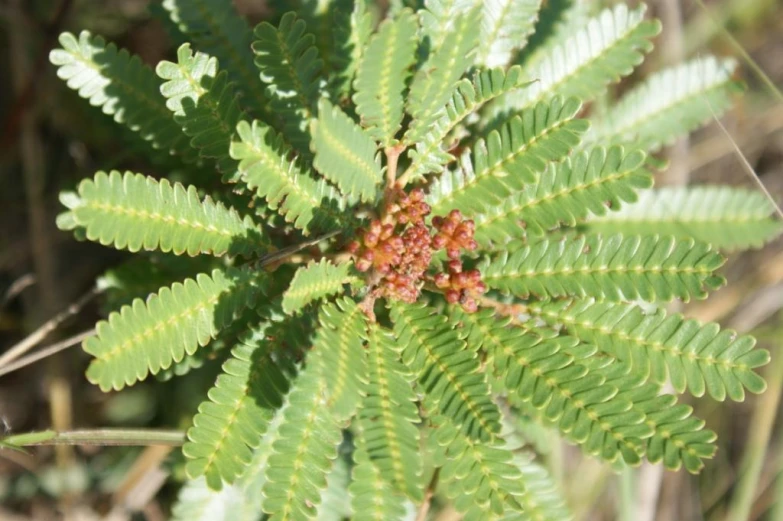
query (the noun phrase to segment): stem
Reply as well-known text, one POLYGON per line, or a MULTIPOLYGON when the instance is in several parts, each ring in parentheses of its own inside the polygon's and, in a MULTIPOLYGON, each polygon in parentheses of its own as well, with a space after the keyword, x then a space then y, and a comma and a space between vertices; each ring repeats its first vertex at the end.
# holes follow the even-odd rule
POLYGON ((46 358, 75 345, 87 338, 95 334, 95 329, 90 329, 44 348, 25 357, 19 359, 7 365, 0 368, 0 377, 32 364, 42 359, 46 358))
POLYGON ((768 461, 767 451, 783 389, 783 356, 778 352, 773 358, 773 363, 767 369, 766 373, 768 384, 768 388, 765 393, 757 398, 749 430, 750 434, 740 468, 740 476, 736 492, 732 499, 726 519, 730 521, 740 521, 749 519, 754 502, 759 492, 759 481, 764 465, 768 461))
POLYGON ((428 485, 421 505, 416 515, 415 521, 425 521, 430 508, 432 499, 434 495, 434 492, 437 487, 440 469, 436 468, 428 485))
POLYGON ((387 160, 387 170, 386 174, 387 182, 387 191, 392 191, 396 183, 397 168, 398 164, 398 159, 405 147, 398 145, 393 147, 389 147, 385 149, 385 153, 387 160))
POLYGON ((46 445, 90 445, 113 446, 139 446, 156 445, 179 446, 185 442, 185 433, 181 431, 169 430, 141 429, 108 429, 78 430, 58 432, 53 430, 40 431, 8 436, 0 440, 0 444, 16 447, 46 445))

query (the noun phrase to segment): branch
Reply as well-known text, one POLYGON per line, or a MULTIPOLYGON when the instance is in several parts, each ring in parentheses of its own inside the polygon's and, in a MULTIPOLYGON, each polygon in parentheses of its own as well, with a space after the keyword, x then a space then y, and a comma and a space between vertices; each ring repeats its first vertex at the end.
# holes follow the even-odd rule
POLYGON ((95 329, 90 329, 44 348, 34 353, 13 362, 0 368, 0 377, 20 369, 80 343, 85 339, 95 334, 95 329))
POLYGON ((94 430, 78 430, 58 432, 53 430, 40 431, 8 436, 0 440, 0 448, 16 448, 28 446, 53 445, 88 445, 111 446, 142 446, 155 445, 178 446, 182 445, 186 439, 184 431, 144 429, 96 429, 94 430))

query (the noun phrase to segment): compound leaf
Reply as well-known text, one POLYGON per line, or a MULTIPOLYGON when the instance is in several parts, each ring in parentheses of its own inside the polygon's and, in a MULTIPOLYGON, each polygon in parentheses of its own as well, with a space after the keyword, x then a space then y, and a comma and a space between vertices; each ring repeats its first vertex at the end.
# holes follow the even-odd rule
POLYGON ((288 288, 283 295, 282 307, 285 313, 292 314, 301 310, 312 302, 331 295, 342 293, 345 284, 353 281, 353 277, 349 275, 350 263, 344 263, 335 265, 323 259, 319 262, 313 262, 297 270, 288 288))
POLYGON ((241 218, 235 210, 227 208, 207 197, 202 200, 194 186, 185 187, 178 183, 172 185, 165 179, 159 181, 141 174, 113 172, 98 172, 93 179, 85 179, 79 185, 76 193, 66 193, 60 198, 70 210, 58 217, 58 224, 65 229, 82 229, 89 240, 135 252, 142 250, 158 250, 193 256, 204 253, 218 256, 227 253, 233 255, 242 254, 246 256, 266 252, 271 244, 249 217, 241 218))

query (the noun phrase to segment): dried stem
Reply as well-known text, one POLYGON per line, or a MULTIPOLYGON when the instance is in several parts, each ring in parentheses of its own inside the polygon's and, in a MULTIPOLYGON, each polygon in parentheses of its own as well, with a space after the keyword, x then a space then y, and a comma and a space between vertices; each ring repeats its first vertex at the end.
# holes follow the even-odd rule
POLYGON ((417 513, 416 521, 425 521, 429 511, 434 493, 437 487, 440 469, 436 468, 428 485, 421 505, 417 513))

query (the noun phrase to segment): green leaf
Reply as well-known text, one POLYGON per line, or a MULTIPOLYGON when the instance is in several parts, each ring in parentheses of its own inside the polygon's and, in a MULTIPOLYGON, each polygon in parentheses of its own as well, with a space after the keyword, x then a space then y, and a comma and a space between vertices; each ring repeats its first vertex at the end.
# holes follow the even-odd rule
POLYGON ((726 280, 713 273, 725 260, 707 245, 691 240, 678 240, 668 236, 653 236, 647 237, 614 235, 608 237, 594 236, 567 238, 558 241, 544 240, 515 250, 511 253, 504 251, 484 264, 482 270, 483 280, 488 286, 522 298, 532 295, 543 297, 589 296, 613 301, 639 299, 649 301, 658 300, 669 301, 677 297, 687 302, 691 297, 705 298, 708 290, 718 289, 726 280))
POLYGON ((568 25, 577 10, 586 10, 586 4, 577 0, 547 0, 541 7, 535 27, 526 44, 520 51, 513 62, 520 64, 525 63, 538 53, 555 45, 564 39, 563 34, 567 36, 574 32, 564 32, 563 28, 568 25))
POLYGON ((403 93, 409 73, 409 68, 414 64, 417 41, 417 20, 412 11, 405 9, 394 19, 388 19, 381 23, 378 32, 371 37, 359 64, 354 85, 355 93, 353 97, 357 113, 361 118, 361 124, 367 129, 367 133, 384 147, 390 147, 401 124, 403 116, 403 93))
POLYGON ((321 500, 321 493, 327 486, 327 477, 337 455, 337 447, 341 440, 341 430, 326 403, 326 385, 318 371, 306 369, 298 376, 290 393, 278 437, 272 446, 266 470, 266 480, 261 491, 264 497, 263 508, 272 521, 312 519, 321 500))
POLYGON ((425 135, 442 114, 455 89, 457 81, 471 65, 474 59, 474 51, 478 41, 480 16, 475 8, 455 18, 453 27, 446 35, 442 44, 433 51, 414 75, 406 103, 408 113, 414 118, 403 139, 407 143, 416 143, 425 135))
POLYGON ((731 59, 719 60, 711 56, 697 58, 689 62, 658 72, 624 96, 596 123, 588 137, 590 142, 611 143, 631 143, 646 150, 654 151, 697 128, 715 116, 720 116, 731 104, 733 95, 742 89, 740 82, 732 80, 737 64, 731 59))
POLYGON ((277 28, 266 22, 261 23, 253 30, 256 38, 251 47, 256 56, 255 63, 260 72, 261 81, 267 85, 267 95, 276 114, 283 121, 283 132, 289 142, 299 153, 308 156, 310 147, 309 125, 314 116, 319 93, 320 72, 323 64, 314 45, 315 39, 313 35, 306 32, 306 23, 290 11, 283 16, 277 28))
POLYGON ((112 116, 115 121, 126 126, 157 148, 178 156, 185 162, 194 162, 197 156, 188 144, 188 139, 174 121, 159 93, 160 82, 151 69, 142 63, 139 57, 130 55, 126 50, 120 50, 112 43, 107 44, 103 38, 91 35, 88 31, 82 31, 77 39, 72 33, 62 33, 58 39, 62 48, 52 50, 49 57, 52 64, 58 67, 57 74, 73 90, 92 105, 100 108, 104 114, 112 116))
MULTIPOLYGON (((390 485, 395 491, 403 493, 417 503, 422 500, 423 484, 418 430, 419 416, 415 402, 417 397, 413 390, 413 375, 399 361, 401 347, 390 333, 376 326, 371 326, 367 346, 368 369, 367 374, 368 384, 366 397, 359 412, 359 431, 357 437, 366 454, 367 460, 375 467, 374 471, 364 470, 369 479, 379 479, 390 485)), ((375 491, 367 489, 366 485, 357 485, 354 492, 361 495, 372 494, 387 487, 375 484, 375 491)), ((392 505, 399 504, 392 500, 392 505)))
MULTIPOLYGON (((562 493, 557 487, 554 481, 544 467, 534 461, 531 455, 516 453, 513 459, 514 466, 519 469, 525 492, 516 498, 522 507, 523 518, 532 520, 541 519, 549 521, 569 521, 574 518, 566 506, 562 498, 562 493)), ((520 518, 518 514, 512 508, 507 510, 501 521, 513 521, 520 518)))
POLYGON ((479 47, 475 60, 476 65, 490 67, 502 67, 508 65, 515 51, 524 47, 528 36, 532 33, 543 0, 485 0, 481 5, 481 28, 479 40, 479 47))
POLYGON ((85 179, 79 185, 77 194, 68 194, 62 200, 68 205, 69 211, 58 218, 58 223, 67 229, 82 229, 89 240, 135 252, 142 250, 158 250, 193 256, 204 253, 218 256, 224 254, 249 256, 267 251, 271 244, 249 217, 241 218, 234 209, 229 209, 207 197, 202 201, 195 186, 184 187, 177 182, 173 186, 165 179, 158 181, 140 174, 113 172, 98 172, 93 179, 85 179))
POLYGON ((183 132, 191 138, 191 146, 199 151, 199 155, 203 158, 214 160, 220 172, 226 174, 226 179, 237 182, 236 172, 237 162, 228 155, 229 147, 237 124, 243 115, 234 92, 234 85, 228 83, 228 77, 225 71, 218 74, 218 61, 201 52, 193 53, 189 44, 183 44, 178 50, 178 63, 161 61, 155 69, 158 76, 167 81, 160 87, 160 91, 167 100, 166 106, 174 113, 174 118, 182 127, 183 132))
POLYGON ((168 13, 171 20, 193 44, 195 48, 208 55, 215 57, 227 72, 230 80, 242 97, 242 104, 251 109, 255 116, 267 115, 267 100, 263 94, 263 89, 258 88, 258 78, 251 49, 252 32, 246 21, 236 11, 231 3, 224 0, 164 0, 162 6, 168 13))
POLYGON ((409 153, 411 163, 402 177, 418 177, 431 172, 441 172, 446 164, 454 160, 454 156, 446 150, 450 144, 444 141, 454 129, 470 115, 478 110, 489 101, 512 89, 517 88, 530 83, 522 81, 522 68, 515 66, 505 70, 498 68, 477 71, 471 80, 463 79, 458 82, 451 99, 445 106, 445 112, 436 120, 428 131, 409 153))
POLYGON ((317 181, 301 169, 295 160, 289 158, 291 150, 272 129, 259 121, 255 121, 251 124, 242 120, 237 127, 238 141, 231 142, 230 156, 239 161, 239 173, 243 181, 261 197, 265 198, 270 208, 277 210, 289 222, 308 233, 315 229, 330 229, 341 219, 337 192, 324 179, 317 181))
POLYGON ((513 453, 497 440, 493 442, 480 442, 464 435, 448 422, 441 418, 433 421, 434 432, 430 434, 435 445, 435 462, 440 465, 440 480, 449 485, 445 492, 452 499, 454 508, 465 515, 465 519, 478 520, 487 520, 500 519, 503 514, 509 510, 516 512, 519 517, 522 507, 517 496, 524 496, 525 491, 521 473, 513 463, 513 453))
POLYGON ((459 169, 453 172, 446 172, 431 186, 428 198, 433 214, 442 215, 455 208, 470 216, 484 212, 490 206, 499 204, 512 193, 522 190, 527 183, 535 183, 550 161, 557 161, 567 156, 573 147, 579 143, 580 136, 588 127, 588 122, 574 118, 582 106, 576 98, 563 99, 558 97, 547 104, 541 103, 513 118, 499 130, 493 130, 486 139, 481 139, 473 148, 472 159, 466 154, 459 169))
POLYGON ((641 193, 638 201, 613 213, 591 218, 586 225, 591 232, 606 233, 645 234, 660 233, 684 238, 691 237, 725 250, 739 250, 759 247, 779 236, 783 230, 783 222, 772 217, 775 207, 763 193, 729 186, 665 187, 641 193))
POLYGON ((351 499, 351 505, 354 517, 374 521, 402 521, 405 517, 406 512, 404 498, 393 489, 386 481, 382 472, 371 461, 365 449, 361 447, 357 447, 353 454, 355 464, 352 473, 352 482, 349 488, 351 499))
MULTIPOLYGON (((330 60, 333 72, 331 77, 332 87, 339 99, 349 98, 351 88, 351 84, 354 80, 367 49, 373 30, 373 15, 368 9, 365 0, 354 1, 350 10, 338 8, 335 27, 332 29, 335 52, 330 55, 330 60)), ((354 97, 355 104, 359 104, 354 97)))
POLYGON ((550 164, 537 183, 527 185, 521 190, 504 199, 501 205, 489 207, 486 212, 475 217, 475 238, 479 244, 487 248, 494 244, 494 249, 499 249, 512 240, 543 236, 548 231, 561 226, 573 226, 591 215, 605 215, 608 209, 619 210, 622 202, 633 202, 637 200, 636 190, 651 187, 653 177, 644 167, 645 154, 638 151, 627 153, 621 147, 615 146, 608 149, 598 148, 578 153, 557 164, 550 164))
POLYGON ((155 374, 204 346, 254 300, 263 281, 257 273, 229 268, 224 270, 214 270, 211 275, 201 274, 194 279, 186 279, 184 283, 176 283, 169 288, 164 288, 144 301, 137 299, 130 305, 110 314, 108 320, 97 322, 97 335, 84 340, 83 349, 94 357, 87 371, 87 379, 104 390, 119 390, 146 378, 149 373, 155 374))
POLYGON ((572 334, 595 345, 602 351, 630 364, 635 372, 644 375, 656 383, 662 384, 669 381, 676 392, 681 393, 687 389, 697 397, 708 393, 716 400, 723 401, 727 396, 734 401, 744 401, 744 388, 756 394, 765 391, 766 383, 752 370, 769 362, 769 352, 753 348, 756 340, 749 336, 738 336, 731 330, 722 331, 717 323, 702 324, 678 314, 668 316, 662 308, 649 314, 636 305, 598 302, 588 299, 544 304, 530 304, 529 311, 552 325, 562 325, 572 334))
MULTIPOLYGON (((209 399, 201 403, 188 432, 188 441, 183 448, 183 452, 190 460, 185 467, 190 478, 204 475, 210 488, 219 490, 224 482, 230 484, 243 474, 253 458, 253 449, 257 448, 277 409, 281 407, 289 385, 288 380, 294 377, 296 371, 293 361, 274 352, 286 343, 286 349, 294 349, 290 345, 293 336, 300 332, 302 324, 297 321, 272 324, 268 322, 247 332, 232 351, 232 357, 223 364, 223 370, 216 383, 208 392, 209 399)), ((294 337, 293 341, 303 342, 307 340, 294 337)))
POLYGON ((336 419, 341 422, 347 422, 355 413, 366 393, 367 382, 367 358, 363 340, 367 335, 366 331, 367 325, 365 314, 352 299, 345 297, 334 303, 326 303, 321 306, 319 316, 320 327, 317 331, 314 342, 315 360, 314 364, 324 381, 328 382, 325 391, 326 405, 336 419))
POLYGON ((315 169, 338 186, 343 194, 350 197, 357 197, 364 201, 373 201, 376 194, 376 187, 382 179, 380 157, 376 152, 376 145, 371 137, 338 107, 333 105, 325 98, 321 98, 318 105, 319 115, 313 126, 312 134, 313 138, 314 164, 315 169))
POLYGON ((402 356, 403 363, 416 375, 422 388, 441 413, 452 421, 466 437, 484 442, 493 439, 500 428, 499 420, 500 414, 490 395, 485 374, 479 371, 479 361, 475 352, 467 347, 442 314, 425 305, 409 305, 394 303, 391 309, 395 336, 400 344, 405 346, 402 356))
POLYGON ((290 314, 296 313, 314 301, 319 300, 331 295, 342 293, 344 289, 344 285, 353 281, 355 277, 349 276, 350 263, 344 263, 335 265, 323 259, 319 262, 312 262, 305 266, 298 269, 288 288, 283 295, 282 307, 285 313, 290 314))
POLYGON ((603 94, 607 85, 618 81, 632 72, 642 61, 645 54, 653 48, 650 39, 660 33, 660 22, 644 20, 645 5, 631 11, 625 4, 620 3, 611 9, 606 9, 561 43, 553 46, 536 56, 536 61, 527 61, 525 69, 529 78, 537 80, 530 87, 510 92, 497 100, 488 108, 487 118, 500 118, 514 112, 550 98, 555 94, 578 97, 585 103, 603 94))

